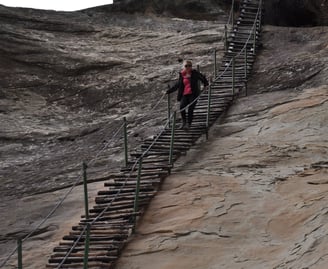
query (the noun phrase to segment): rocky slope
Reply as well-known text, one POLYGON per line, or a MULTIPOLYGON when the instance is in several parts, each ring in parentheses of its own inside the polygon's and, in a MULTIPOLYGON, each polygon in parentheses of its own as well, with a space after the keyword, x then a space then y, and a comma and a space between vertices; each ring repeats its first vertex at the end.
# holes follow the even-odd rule
MULTIPOLYGON (((1 176, 4 183, 1 189, 2 200, 11 195, 17 196, 17 185, 21 195, 48 191, 52 189, 67 186, 75 180, 83 160, 90 161, 102 147, 106 145, 122 123, 124 115, 130 123, 131 148, 144 136, 153 134, 165 119, 165 101, 152 113, 147 113, 162 95, 170 81, 176 79, 180 66, 179 59, 190 57, 207 70, 212 59, 212 52, 215 47, 222 49, 221 39, 223 25, 217 22, 197 22, 149 16, 143 16, 114 13, 110 17, 105 13, 96 12, 93 16, 80 13, 61 13, 0 7, 0 15, 2 36, 0 43, 0 80, 1 86, 0 93, 1 129, 0 133, 1 153, 1 176)), ((122 164, 121 148, 121 140, 104 150, 91 168, 93 177, 100 177, 105 168, 117 167, 122 164)))
MULTIPOLYGON (((0 50, 0 137, 1 219, 6 221, 1 225, 0 244, 1 261, 15 245, 15 239, 20 236, 24 236, 43 219, 67 191, 67 187, 76 182, 81 174, 82 160, 89 163, 88 176, 90 180, 95 181, 115 172, 123 165, 122 132, 116 133, 126 116, 129 124, 129 146, 131 151, 144 137, 156 134, 166 119, 166 98, 153 109, 167 88, 167 84, 176 79, 181 66, 181 58, 192 58, 209 77, 213 69, 211 65, 214 47, 222 50, 222 36, 223 24, 219 21, 196 21, 147 15, 116 13, 110 15, 102 10, 70 13, 8 8, 0 6, 0 21, 1 25, 0 50), (15 210, 7 210, 16 204, 15 210)), ((59 224, 51 223, 39 231, 41 238, 45 238, 57 231, 59 224)), ((79 218, 80 212, 75 209, 84 205, 73 202, 73 211, 65 216, 72 216, 72 220, 79 218)), ((41 254, 40 263, 45 263, 44 254, 41 254)), ((81 195, 75 194, 75 198, 81 195)))
MULTIPOLYGON (((127 12, 152 12, 189 18, 215 18, 221 14, 223 10, 229 10, 232 1, 226 0, 216 1, 212 0, 168 0, 164 1, 158 0, 114 0, 114 5, 110 6, 110 10, 119 10, 127 12)), ((265 22, 272 25, 291 26, 309 26, 328 25, 328 2, 325 0, 264 0, 265 16, 265 22)), ((235 0, 235 11, 238 12, 240 0, 235 0)))
MULTIPOLYGON (((281 268, 325 268, 327 256, 326 218, 327 188, 327 157, 328 27, 302 28, 265 27, 263 33, 263 47, 255 67, 254 75, 249 85, 250 96, 238 100, 225 118, 213 128, 210 141, 202 143, 181 162, 151 206, 154 210, 147 213, 118 264, 118 268, 146 268, 153 265, 154 257, 158 262, 158 268, 200 268, 281 268)), ((166 104, 163 100, 154 111, 150 111, 166 89, 166 84, 173 80, 180 67, 179 59, 189 57, 199 64, 207 75, 211 74, 212 52, 215 47, 222 51, 222 21, 198 21, 115 12, 108 16, 104 9, 82 12, 64 13, 0 7, 1 36, 0 41, 0 122, 1 196, 0 262, 15 245, 15 238, 25 235, 42 220, 65 193, 78 176, 82 160, 90 161, 104 148, 90 167, 90 179, 100 179, 119 168, 123 157, 121 139, 107 145, 125 115, 130 123, 129 139, 132 147, 144 137, 154 134, 165 120, 166 104)), ((24 246, 24 268, 42 268, 56 243, 78 219, 83 212, 82 194, 79 186, 53 217, 24 246)), ((90 198, 103 186, 102 182, 90 185, 90 198)), ((8 268, 15 268, 15 259, 9 262, 8 268)))
POLYGON ((328 261, 327 213, 328 171, 327 150, 328 110, 328 28, 313 28, 309 29, 265 27, 263 38, 264 45, 256 64, 256 69, 249 87, 252 95, 238 99, 224 118, 213 127, 209 141, 200 143, 191 153, 181 160, 173 175, 166 180, 161 191, 155 198, 118 264, 117 268, 152 268, 155 260, 157 268, 274 268, 298 268, 325 269, 328 261), (302 43, 296 44, 302 36, 302 43))

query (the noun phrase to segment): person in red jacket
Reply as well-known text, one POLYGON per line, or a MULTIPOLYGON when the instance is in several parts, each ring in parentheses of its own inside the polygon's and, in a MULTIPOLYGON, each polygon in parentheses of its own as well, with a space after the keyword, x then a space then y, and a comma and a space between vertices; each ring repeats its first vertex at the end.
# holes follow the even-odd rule
POLYGON ((168 89, 166 93, 168 94, 178 90, 177 100, 180 102, 180 107, 182 122, 181 128, 185 129, 185 128, 189 129, 191 125, 193 118, 193 113, 196 103, 195 99, 200 95, 199 81, 201 81, 205 87, 209 85, 208 81, 205 76, 196 70, 192 68, 192 63, 189 59, 183 62, 183 69, 179 73, 179 78, 177 82, 173 86, 168 89), (186 108, 188 105, 188 120, 187 122, 186 108))

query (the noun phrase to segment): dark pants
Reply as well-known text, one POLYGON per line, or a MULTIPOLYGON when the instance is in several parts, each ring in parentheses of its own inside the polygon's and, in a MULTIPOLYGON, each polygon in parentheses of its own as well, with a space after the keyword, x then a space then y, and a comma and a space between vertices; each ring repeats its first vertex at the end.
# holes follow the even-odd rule
POLYGON ((184 108, 190 104, 191 104, 188 108, 188 124, 190 125, 192 122, 193 118, 193 114, 195 106, 197 102, 196 100, 194 103, 192 103, 196 98, 191 95, 184 95, 181 100, 180 103, 181 116, 183 121, 183 123, 185 123, 187 122, 186 113, 186 109, 182 109, 184 108))

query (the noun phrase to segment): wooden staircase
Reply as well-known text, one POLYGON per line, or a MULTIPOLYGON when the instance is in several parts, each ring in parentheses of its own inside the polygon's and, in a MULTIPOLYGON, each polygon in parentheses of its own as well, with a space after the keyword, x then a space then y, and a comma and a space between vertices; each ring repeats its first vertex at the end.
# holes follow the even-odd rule
MULTIPOLYGON (((95 199, 96 206, 89 210, 89 219, 83 216, 79 223, 73 227, 70 233, 64 237, 57 247, 56 246, 45 268, 83 268, 85 252, 86 231, 87 223, 90 228, 88 263, 88 268, 113 268, 135 225, 135 221, 156 194, 158 188, 163 179, 169 175, 171 167, 169 160, 171 137, 171 128, 166 127, 155 139, 146 139, 138 150, 130 154, 130 159, 127 167, 122 168, 120 173, 112 176, 104 185, 104 190, 100 191, 95 199), (138 162, 142 156, 142 169, 140 176, 139 207, 135 212, 135 196, 138 173, 138 162)), ((243 0, 240 5, 240 15, 230 32, 228 36, 227 48, 221 64, 218 68, 219 76, 212 82, 210 90, 203 92, 200 96, 194 111, 194 120, 190 130, 175 130, 174 148, 172 152, 172 160, 174 161, 187 152, 229 106, 235 97, 244 89, 252 68, 259 45, 262 10, 260 0, 243 0), (208 99, 211 94, 210 113, 208 118, 208 99), (234 89, 231 87, 234 79, 234 89)))

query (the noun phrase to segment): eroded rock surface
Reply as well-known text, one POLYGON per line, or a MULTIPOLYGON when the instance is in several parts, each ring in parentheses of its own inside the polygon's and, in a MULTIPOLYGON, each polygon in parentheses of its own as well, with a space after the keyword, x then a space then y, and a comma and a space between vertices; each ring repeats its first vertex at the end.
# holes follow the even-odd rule
MULTIPOLYGON (((212 128, 210 141, 199 143, 198 147, 181 160, 173 175, 166 179, 161 191, 152 202, 118 264, 117 268, 153 268, 155 260, 157 268, 250 268, 291 268, 295 269, 304 268, 326 269, 328 258, 327 246, 328 242, 327 229, 328 165, 327 157, 328 145, 327 133, 328 129, 328 84, 321 81, 322 85, 314 88, 306 87, 301 90, 289 88, 284 91, 267 92, 238 99, 224 119, 212 128)), ((262 65, 265 58, 262 54, 258 64, 271 70, 262 78, 272 73, 271 66, 262 65)), ((287 64, 282 62, 276 57, 273 63, 279 65, 287 64)))
MULTIPOLYGON (((218 122, 211 131, 210 141, 201 143, 177 164, 174 174, 166 180, 161 191, 150 207, 118 264, 118 268, 153 268, 156 260, 156 268, 307 268, 324 269, 327 263, 327 155, 328 31, 326 27, 308 28, 289 28, 265 27, 263 33, 263 47, 255 66, 253 77, 249 84, 249 96, 238 99, 225 118, 218 122)), ((214 47, 222 48, 223 23, 219 22, 195 21, 145 15, 116 13, 109 16, 100 10, 91 13, 57 13, 5 8, 0 6, 2 30, 0 41, 0 105, 1 195, 0 216, 2 220, 0 239, 0 262, 15 246, 17 237, 26 235, 43 219, 67 191, 66 187, 76 181, 82 160, 92 160, 121 124, 123 116, 127 116, 130 123, 129 135, 132 148, 144 137, 155 134, 165 120, 166 102, 161 103, 155 111, 151 111, 169 82, 175 78, 180 66, 179 59, 189 57, 209 75, 212 71, 212 52, 214 47)), ((24 246, 24 268, 42 268, 59 240, 83 214, 82 190, 79 186, 60 209, 24 246)), ((102 178, 122 165, 122 143, 118 141, 105 148, 90 167, 90 178, 102 178)), ((90 199, 102 187, 102 183, 90 185, 90 199)), ((12 258, 7 268, 15 268, 17 262, 12 258)))

